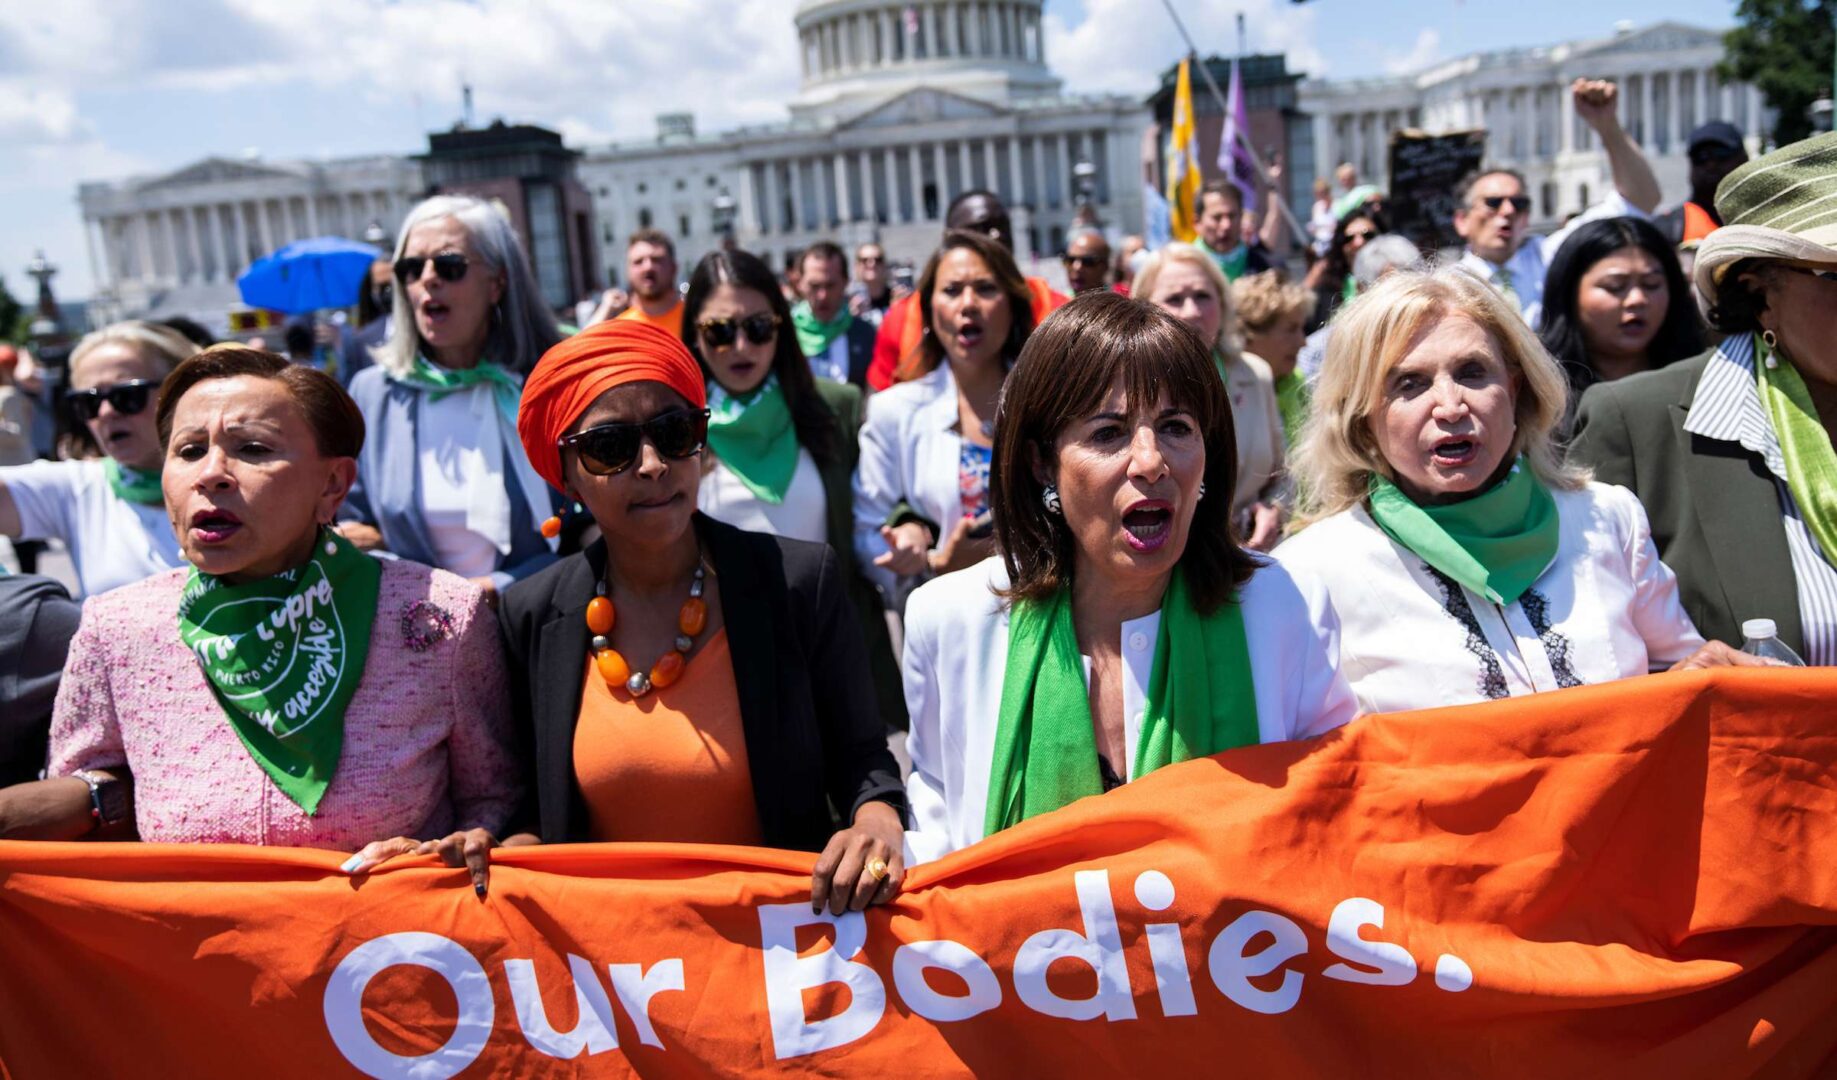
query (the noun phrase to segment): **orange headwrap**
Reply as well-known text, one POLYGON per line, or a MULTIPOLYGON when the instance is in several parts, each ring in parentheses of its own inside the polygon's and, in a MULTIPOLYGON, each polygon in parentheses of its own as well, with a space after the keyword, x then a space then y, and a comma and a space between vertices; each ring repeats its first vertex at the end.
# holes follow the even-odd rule
POLYGON ((653 325, 634 320, 607 320, 549 348, 524 382, 518 419, 518 432, 533 468, 557 490, 565 490, 557 439, 607 390, 631 382, 652 381, 667 385, 698 409, 706 407, 704 375, 682 341, 653 325))

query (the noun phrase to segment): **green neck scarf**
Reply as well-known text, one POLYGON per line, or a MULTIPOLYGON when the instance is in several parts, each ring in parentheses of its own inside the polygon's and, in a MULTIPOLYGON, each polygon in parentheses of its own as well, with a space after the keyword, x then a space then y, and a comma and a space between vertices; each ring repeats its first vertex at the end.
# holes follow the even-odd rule
POLYGON ((1357 298, 1359 290, 1358 282, 1352 274, 1348 273, 1342 285, 1341 294, 1342 301, 1348 303, 1357 298))
POLYGON ((760 500, 774 505, 782 503, 796 470, 799 448, 791 414, 775 373, 749 395, 731 396, 712 379, 708 385, 709 428, 708 441, 718 459, 760 500))
POLYGON ((322 531, 308 563, 279 575, 234 586, 192 569, 178 607, 179 636, 197 657, 216 698, 248 752, 287 797, 314 815, 332 778, 342 750, 345 710, 361 679, 378 602, 381 564, 329 531, 322 531))
POLYGON ((853 316, 845 304, 834 318, 826 322, 818 320, 807 301, 800 301, 791 308, 791 316, 801 349, 806 357, 814 358, 826 353, 835 340, 847 333, 853 322, 853 316))
POLYGON ((105 458, 103 467, 110 486, 116 495, 125 501, 146 505, 162 505, 164 500, 160 472, 145 472, 124 466, 112 458, 105 458))
POLYGON ((1275 380, 1274 387, 1283 428, 1286 449, 1292 449, 1309 411, 1311 398, 1307 382, 1300 370, 1297 368, 1275 380))
POLYGON ((1559 521, 1554 498, 1522 458, 1514 463, 1506 478, 1479 495, 1449 505, 1419 506, 1386 477, 1373 475, 1369 498, 1372 517, 1386 534, 1445 575, 1498 605, 1514 603, 1554 561, 1559 544, 1559 521))
POLYGON ((1241 242, 1228 252, 1220 252, 1212 248, 1202 239, 1198 242, 1213 259, 1229 282, 1235 282, 1246 273, 1248 261, 1248 246, 1241 242))
MULTIPOLYGON (((1007 663, 992 765, 985 822, 986 836, 1103 790, 1082 657, 1077 644, 1068 589, 1061 589, 1051 600, 1015 602, 1011 611, 1007 663)), ((1233 601, 1207 617, 1194 610, 1181 570, 1176 567, 1165 596, 1132 780, 1169 764, 1259 742, 1254 686, 1241 607, 1233 601)))
POLYGON ((428 392, 433 400, 481 384, 491 385, 498 409, 510 418, 514 427, 518 412, 522 384, 502 366, 483 360, 469 369, 450 369, 438 366, 417 353, 412 369, 400 381, 428 392))
POLYGON ((1761 401, 1771 421, 1784 458, 1788 486, 1804 522, 1814 536, 1826 560, 1837 565, 1837 456, 1830 436, 1821 421, 1804 379, 1792 364, 1773 352, 1755 335, 1756 374, 1761 401))

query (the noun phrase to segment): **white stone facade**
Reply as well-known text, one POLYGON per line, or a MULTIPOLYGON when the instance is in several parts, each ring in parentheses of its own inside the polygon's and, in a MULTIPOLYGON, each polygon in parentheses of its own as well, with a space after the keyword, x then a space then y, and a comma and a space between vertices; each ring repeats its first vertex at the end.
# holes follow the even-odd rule
POLYGON ((240 303, 234 280, 258 258, 292 241, 326 234, 358 238, 373 221, 390 236, 424 189, 419 162, 406 157, 380 156, 323 162, 232 161, 213 157, 170 174, 80 185, 78 195, 85 222, 92 279, 97 285, 91 320, 101 323, 127 317, 184 315, 221 325, 226 311, 240 303))
POLYGON ((1575 114, 1567 88, 1576 77, 1613 79, 1620 85, 1619 118, 1651 162, 1668 206, 1688 195, 1688 163, 1685 142, 1692 128, 1711 119, 1732 121, 1747 137, 1750 153, 1758 153, 1774 118, 1757 91, 1745 83, 1722 84, 1714 70, 1725 56, 1720 33, 1674 23, 1662 23, 1599 40, 1476 54, 1440 64, 1418 74, 1393 78, 1304 82, 1300 91, 1300 108, 1313 117, 1316 159, 1323 174, 1342 161, 1356 165, 1362 181, 1388 185, 1388 143, 1391 132, 1414 127, 1434 134, 1485 127, 1488 131, 1487 162, 1523 173, 1533 200, 1533 228, 1546 228, 1599 199, 1612 185, 1607 162, 1592 131, 1575 114))
POLYGON ((1042 0, 905 4, 886 0, 806 0, 796 19, 805 79, 786 123, 698 138, 667 134, 654 141, 590 149, 580 165, 580 178, 594 196, 604 264, 623 277, 625 239, 646 224, 676 235, 684 275, 701 255, 721 244, 714 204, 723 197, 734 201, 734 240, 780 268, 787 255, 823 238, 851 250, 859 243, 877 239, 895 261, 922 263, 938 243, 944 210, 955 195, 972 188, 994 189, 1012 209, 1022 267, 1059 249, 1080 203, 1073 170, 1083 161, 1092 164, 1091 201, 1100 219, 1114 231, 1140 231, 1143 211, 1137 174, 1142 138, 1152 119, 1140 98, 1066 96, 1045 61, 1039 23, 1042 0))

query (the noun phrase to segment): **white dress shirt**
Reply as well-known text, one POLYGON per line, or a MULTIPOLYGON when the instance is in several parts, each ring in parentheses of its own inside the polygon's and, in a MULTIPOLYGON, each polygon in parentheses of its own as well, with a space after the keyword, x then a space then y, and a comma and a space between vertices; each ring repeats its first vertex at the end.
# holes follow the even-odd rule
POLYGON ((698 494, 698 509, 712 518, 740 529, 819 543, 827 543, 827 497, 820 473, 809 451, 799 445, 795 470, 782 502, 774 504, 762 500, 716 457, 704 474, 698 494))
POLYGON ((1611 191, 1609 195, 1548 236, 1527 238, 1503 266, 1491 263, 1467 248, 1459 262, 1460 266, 1503 291, 1508 283, 1528 324, 1535 330, 1540 325, 1545 280, 1549 263, 1567 239, 1582 225, 1592 221, 1623 216, 1647 219, 1648 215, 1625 199, 1618 191, 1611 191))
MULTIPOLYGON (((907 746, 913 764, 907 787, 913 825, 905 844, 907 865, 934 859, 982 839, 1008 650, 1009 611, 993 592, 1008 583, 1001 559, 994 558, 927 583, 911 594, 906 613, 903 676, 911 723, 907 746)), ((1259 568, 1240 592, 1261 743, 1315 736, 1347 722, 1358 713, 1351 689, 1337 671, 1339 627, 1330 603, 1312 596, 1278 564, 1259 568)), ((1158 612, 1123 625, 1125 741, 1130 753, 1125 774, 1133 773, 1135 744, 1139 741, 1160 616, 1158 612)))
POLYGON ((1329 603, 1339 620, 1339 667, 1357 695, 1362 712, 1388 712, 1472 703, 1646 674, 1687 657, 1704 643, 1681 605, 1675 575, 1659 559, 1643 507, 1627 489, 1592 482, 1579 490, 1553 492, 1559 518, 1559 548, 1551 565, 1518 600, 1503 607, 1435 572, 1419 557, 1387 536, 1362 505, 1312 524, 1275 549, 1275 558, 1298 578, 1325 585, 1307 593, 1312 604, 1329 603))
POLYGON ((857 564, 873 583, 892 596, 915 581, 900 582, 892 573, 874 565, 874 560, 889 550, 878 532, 895 506, 902 500, 947 533, 963 514, 959 476, 962 447, 956 386, 947 364, 920 378, 869 396, 859 440, 859 457, 854 478, 854 540, 857 564))

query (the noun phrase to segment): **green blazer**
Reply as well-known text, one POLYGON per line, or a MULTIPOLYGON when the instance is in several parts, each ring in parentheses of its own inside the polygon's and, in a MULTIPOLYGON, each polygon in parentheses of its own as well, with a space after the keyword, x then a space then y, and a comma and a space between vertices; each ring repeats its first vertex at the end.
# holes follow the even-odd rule
POLYGON ((884 603, 876 587, 856 568, 853 543, 853 476, 857 462, 864 401, 860 387, 820 378, 814 380, 820 396, 837 420, 839 452, 833 461, 817 464, 826 495, 827 541, 837 556, 848 582, 849 598, 863 629, 871 672, 882 717, 890 725, 903 730, 909 726, 898 659, 893 652, 884 603))
POLYGON ((1677 574, 1683 605, 1703 637, 1739 646, 1742 622, 1751 618, 1773 618, 1781 640, 1803 656, 1804 649, 1797 590, 1775 480, 1761 457, 1735 444, 1694 436, 1683 427, 1711 352, 1687 361, 1589 388, 1580 399, 1570 457, 1593 468, 1598 480, 1632 489, 1646 508, 1660 557, 1677 574))

